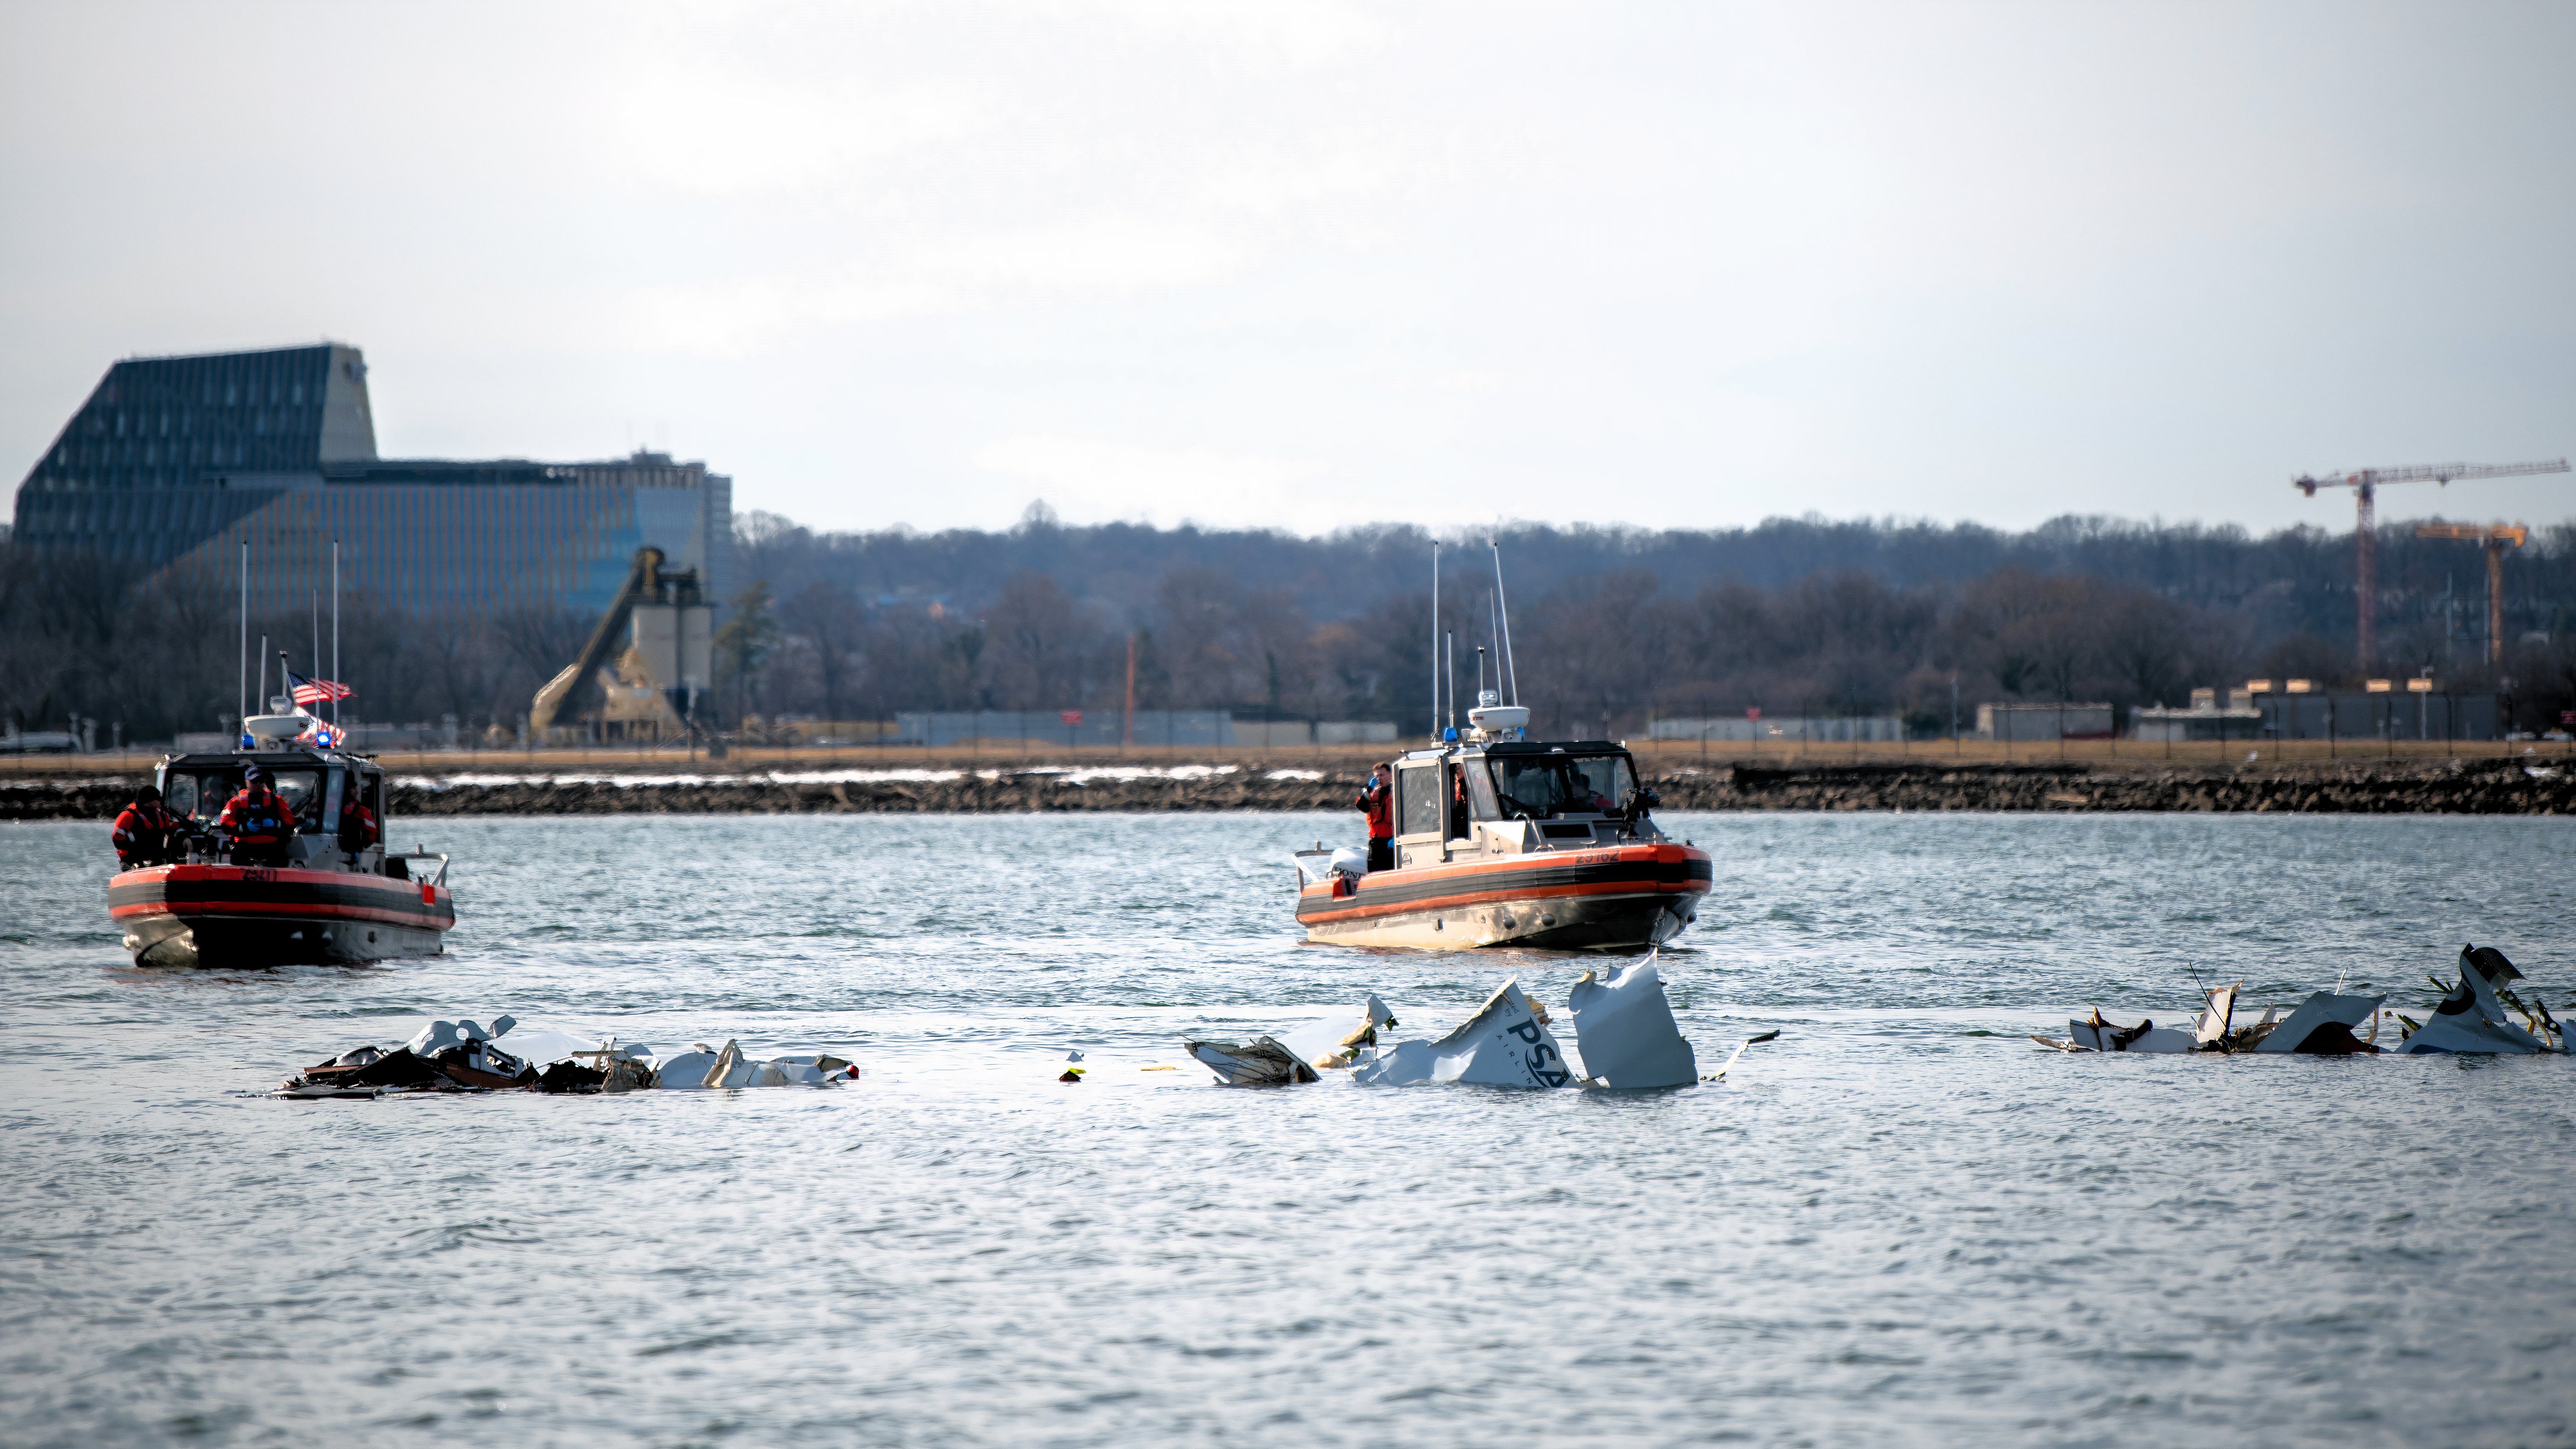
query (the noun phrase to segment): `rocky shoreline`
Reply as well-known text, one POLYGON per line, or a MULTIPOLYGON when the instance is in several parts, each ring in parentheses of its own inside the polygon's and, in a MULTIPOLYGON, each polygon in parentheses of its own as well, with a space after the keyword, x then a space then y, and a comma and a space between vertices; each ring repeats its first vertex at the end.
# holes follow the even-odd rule
MULTIPOLYGON (((2015 811, 2576 815, 2576 766, 2534 759, 2351 763, 2312 767, 2120 771, 2085 765, 1869 765, 1681 770, 1653 779, 1665 811, 2015 811)), ((769 773, 736 775, 394 778, 388 802, 392 816, 877 813, 1175 812, 1347 810, 1361 779, 1357 774, 1200 768, 1164 772, 1036 770, 769 773)), ((0 783, 0 820, 110 820, 144 777, 0 783)))

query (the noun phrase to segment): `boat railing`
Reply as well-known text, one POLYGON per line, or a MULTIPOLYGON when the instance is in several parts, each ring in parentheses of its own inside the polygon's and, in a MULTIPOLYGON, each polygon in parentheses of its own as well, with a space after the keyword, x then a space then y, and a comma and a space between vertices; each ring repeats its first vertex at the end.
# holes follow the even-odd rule
MULTIPOLYGON (((445 853, 416 850, 412 852, 388 852, 384 858, 389 861, 399 860, 404 862, 407 874, 411 870, 410 862, 434 860, 440 865, 436 875, 423 883, 433 888, 443 886, 448 872, 450 856, 445 853)), ((415 875, 406 875, 417 882, 420 878, 415 875)))

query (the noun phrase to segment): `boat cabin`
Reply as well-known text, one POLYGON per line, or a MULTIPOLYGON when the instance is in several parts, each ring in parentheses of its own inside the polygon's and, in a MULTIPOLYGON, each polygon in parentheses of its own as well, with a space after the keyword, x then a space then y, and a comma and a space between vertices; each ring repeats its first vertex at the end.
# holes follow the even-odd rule
POLYGON ((1497 739, 1411 751, 1396 759, 1397 868, 1408 869, 1472 857, 1514 855, 1661 840, 1664 835, 1633 805, 1638 778, 1630 752, 1609 740, 1550 744, 1497 739))
POLYGON ((334 751, 284 747, 254 752, 182 754, 164 758, 155 776, 166 807, 202 835, 192 860, 207 860, 202 834, 212 830, 227 804, 242 787, 245 768, 256 763, 269 774, 271 787, 287 802, 295 817, 295 834, 289 846, 289 866, 310 869, 348 869, 406 877, 408 872, 403 858, 386 859, 382 842, 385 820, 383 771, 374 761, 334 751), (342 811, 353 794, 378 821, 378 839, 352 859, 340 849, 338 834, 342 811))

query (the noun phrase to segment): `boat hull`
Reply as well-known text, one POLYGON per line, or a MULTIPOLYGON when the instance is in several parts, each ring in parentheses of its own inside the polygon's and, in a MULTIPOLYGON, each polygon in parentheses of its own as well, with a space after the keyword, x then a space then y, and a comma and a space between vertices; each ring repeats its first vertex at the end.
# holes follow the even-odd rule
POLYGON ((439 954, 456 917, 447 889, 405 880, 343 872, 181 864, 124 872, 110 882, 109 910, 138 966, 259 966, 293 964, 346 964, 439 954))
POLYGON ((1374 872, 1350 882, 1322 882, 1300 891, 1297 914, 1313 942, 1444 950, 1504 946, 1567 949, 1617 949, 1661 944, 1692 925, 1712 880, 1710 856, 1696 847, 1659 843, 1580 852, 1479 859, 1417 869, 1374 872))

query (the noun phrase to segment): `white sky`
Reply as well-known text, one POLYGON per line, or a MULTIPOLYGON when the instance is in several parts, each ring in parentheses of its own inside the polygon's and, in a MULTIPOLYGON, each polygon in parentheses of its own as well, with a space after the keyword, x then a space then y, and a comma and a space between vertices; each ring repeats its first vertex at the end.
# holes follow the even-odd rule
MULTIPOLYGON (((386 455, 597 457, 655 445, 735 474, 738 503, 830 528, 1004 526, 1042 496, 1067 519, 1277 525, 1308 533, 1371 520, 1733 524, 1810 511, 2027 525, 2063 512, 2350 528, 2348 500, 2302 500, 2286 480, 2307 469, 2576 453, 2576 5, 1937 4, 975 5, 744 7, 0 3, 0 476, 20 478, 115 357, 342 340, 364 347, 386 455)), ((2576 518, 2576 480, 2557 478, 2387 491, 2383 516, 2576 518)))

